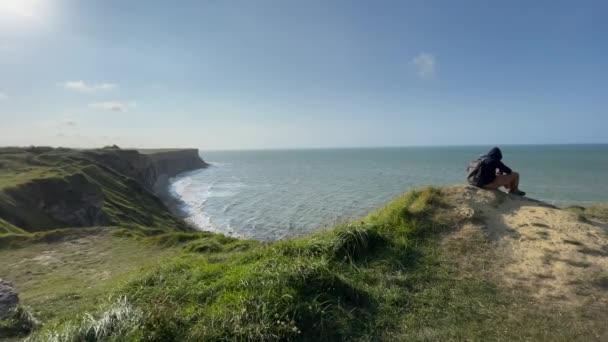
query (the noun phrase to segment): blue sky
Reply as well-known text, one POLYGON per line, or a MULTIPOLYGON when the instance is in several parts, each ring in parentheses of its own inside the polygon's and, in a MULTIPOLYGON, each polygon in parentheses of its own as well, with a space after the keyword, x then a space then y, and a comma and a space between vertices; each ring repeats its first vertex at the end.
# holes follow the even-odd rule
POLYGON ((25 145, 36 144, 85 147, 113 144, 136 147, 197 147, 205 149, 381 146, 474 144, 608 143, 608 4, 604 1, 358 1, 350 0, 248 1, 0 0, 0 145, 25 145))

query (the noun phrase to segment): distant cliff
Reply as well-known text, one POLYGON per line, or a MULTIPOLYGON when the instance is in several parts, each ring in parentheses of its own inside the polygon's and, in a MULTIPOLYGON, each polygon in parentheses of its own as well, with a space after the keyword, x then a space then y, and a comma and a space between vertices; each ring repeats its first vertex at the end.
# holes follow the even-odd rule
POLYGON ((110 167, 120 173, 136 180, 147 189, 157 194, 164 194, 168 185, 168 180, 173 177, 181 173, 207 167, 209 165, 200 158, 198 149, 142 150, 101 149, 82 152, 87 156, 101 163, 110 167))
POLYGON ((194 170, 208 167, 209 165, 200 158, 198 149, 183 149, 181 150, 172 150, 153 153, 147 155, 150 159, 156 174, 152 187, 153 191, 157 194, 164 194, 167 189, 169 179, 181 173, 194 170))
POLYGON ((200 158, 196 149, 151 151, 122 150, 115 147, 92 150, 83 150, 40 148, 0 148, 0 233, 24 231, 37 231, 68 227, 79 227, 135 224, 139 226, 181 230, 188 229, 184 223, 172 215, 159 197, 167 192, 168 179, 180 173, 206 167, 206 163, 200 158))

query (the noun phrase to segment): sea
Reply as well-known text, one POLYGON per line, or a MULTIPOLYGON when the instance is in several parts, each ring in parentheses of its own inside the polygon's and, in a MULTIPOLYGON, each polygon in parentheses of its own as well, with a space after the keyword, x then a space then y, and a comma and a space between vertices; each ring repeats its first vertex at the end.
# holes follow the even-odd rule
MULTIPOLYGON (((361 217, 408 190, 429 185, 466 184, 466 167, 471 160, 488 151, 493 146, 455 146, 451 147, 416 147, 278 150, 202 151, 201 156, 211 167, 182 174, 171 180, 170 191, 179 201, 187 221, 202 230, 216 232, 240 238, 272 241, 306 235, 341 222, 361 217)), ((527 196, 556 205, 608 203, 608 145, 518 145, 501 147, 504 163, 521 174, 521 189, 527 192, 527 196)))

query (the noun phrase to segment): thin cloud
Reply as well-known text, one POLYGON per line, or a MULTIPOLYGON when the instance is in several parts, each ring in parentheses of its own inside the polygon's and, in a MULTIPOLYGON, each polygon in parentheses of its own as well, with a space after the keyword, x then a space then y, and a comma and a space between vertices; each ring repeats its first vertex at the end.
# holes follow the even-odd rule
POLYGON ((116 88, 119 85, 112 83, 107 83, 89 84, 81 80, 79 81, 67 81, 61 84, 65 89, 72 90, 85 93, 90 93, 98 91, 109 90, 116 88))
POLYGON ((72 119, 66 119, 62 120, 61 124, 65 126, 72 127, 77 126, 78 124, 78 122, 76 120, 72 119))
POLYGON ((8 100, 9 96, 6 93, 0 92, 0 101, 3 101, 8 100))
POLYGON ((137 107, 137 102, 130 102, 110 101, 105 102, 98 102, 90 104, 91 107, 97 109, 108 111, 119 112, 125 112, 129 109, 137 107))
POLYGON ((429 53, 421 53, 412 60, 412 64, 416 70, 418 76, 424 79, 429 79, 433 77, 436 73, 437 66, 436 59, 434 55, 429 53))
POLYGON ((65 117, 61 118, 47 120, 37 121, 34 124, 38 127, 46 129, 69 129, 74 128, 79 125, 79 120, 71 117, 65 117))

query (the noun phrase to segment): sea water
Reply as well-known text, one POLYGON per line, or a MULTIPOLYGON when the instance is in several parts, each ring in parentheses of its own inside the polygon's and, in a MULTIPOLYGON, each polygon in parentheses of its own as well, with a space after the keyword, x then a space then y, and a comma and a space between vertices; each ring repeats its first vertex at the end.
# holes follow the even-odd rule
MULTIPOLYGON (((202 230, 217 232, 238 237, 270 241, 308 234, 341 221, 360 217, 379 207, 407 190, 428 185, 465 184, 465 169, 470 161, 492 147, 426 147, 241 151, 203 151, 201 155, 212 167, 183 174, 172 180, 171 191, 183 204, 186 220, 202 230)), ((521 174, 521 188, 531 197, 557 205, 608 202, 608 145, 552 145, 548 146, 503 146, 504 163, 521 174)))

